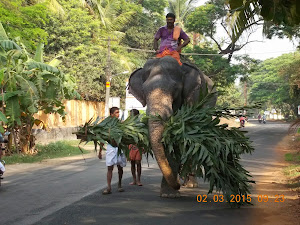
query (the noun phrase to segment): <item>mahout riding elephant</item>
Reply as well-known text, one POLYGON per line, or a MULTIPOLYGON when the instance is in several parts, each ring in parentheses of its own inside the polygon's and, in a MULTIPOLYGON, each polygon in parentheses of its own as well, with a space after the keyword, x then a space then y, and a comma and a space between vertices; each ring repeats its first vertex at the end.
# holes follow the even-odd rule
MULTIPOLYGON (((143 68, 139 69, 132 73, 129 82, 129 92, 135 96, 140 101, 143 106, 147 106, 147 115, 160 115, 165 121, 185 103, 192 104, 199 99, 200 90, 208 88, 209 91, 214 91, 212 80, 195 67, 185 63, 181 67, 174 58, 168 56, 161 58, 151 59, 146 62, 143 68)), ((164 127, 162 123, 156 120, 149 119, 149 137, 152 149, 158 164, 162 172, 163 176, 161 187, 161 197, 179 197, 180 184, 178 179, 179 163, 164 151, 164 147, 161 140, 164 129, 164 127)), ((215 105, 216 98, 211 100, 210 105, 215 105)))

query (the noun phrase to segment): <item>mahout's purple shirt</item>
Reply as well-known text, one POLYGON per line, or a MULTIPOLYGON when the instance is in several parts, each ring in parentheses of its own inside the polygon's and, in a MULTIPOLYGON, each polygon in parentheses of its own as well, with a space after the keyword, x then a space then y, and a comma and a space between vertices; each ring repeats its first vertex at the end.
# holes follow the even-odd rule
MULTIPOLYGON (((178 46, 178 40, 174 40, 173 37, 173 35, 174 27, 171 33, 168 32, 168 30, 167 26, 163 26, 162 28, 161 26, 155 35, 155 39, 161 39, 160 48, 160 52, 161 52, 166 48, 172 51, 176 50, 178 46)), ((187 34, 181 29, 179 40, 181 39, 185 40, 189 38, 187 34)))

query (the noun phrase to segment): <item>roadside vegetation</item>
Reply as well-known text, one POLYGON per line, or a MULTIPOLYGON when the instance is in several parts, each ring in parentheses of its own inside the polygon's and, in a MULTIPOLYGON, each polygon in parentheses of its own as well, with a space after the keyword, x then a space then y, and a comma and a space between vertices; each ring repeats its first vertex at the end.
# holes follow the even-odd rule
POLYGON ((287 37, 298 42, 300 36, 299 15, 294 13, 296 9, 296 1, 289 0, 276 2, 272 1, 209 0, 200 6, 195 6, 195 1, 178 0, 108 0, 1 0, 0 5, 0 132, 10 131, 8 150, 9 154, 34 154, 35 139, 32 129, 33 125, 48 128, 44 121, 34 119, 34 115, 39 112, 59 114, 63 119, 66 115, 63 100, 78 99, 93 101, 105 101, 105 84, 109 73, 113 78, 111 84, 111 96, 121 97, 121 109, 124 109, 126 81, 130 73, 122 73, 126 71, 132 72, 143 66, 147 59, 153 57, 153 36, 159 27, 165 25, 165 11, 176 13, 177 21, 191 37, 192 43, 183 50, 183 60, 197 66, 214 81, 219 93, 217 106, 231 108, 248 106, 261 101, 263 110, 277 109, 287 118, 293 119, 298 116, 296 110, 300 102, 300 53, 291 53, 261 62, 246 55, 235 55, 250 42, 249 37, 254 29, 264 25, 265 37, 287 37), (240 86, 235 85, 236 78, 240 78, 240 86), (218 27, 223 28, 220 33, 218 27))
POLYGON ((74 140, 76 141, 60 141, 54 142, 44 145, 36 145, 36 153, 31 155, 27 154, 14 154, 10 156, 4 156, 3 158, 7 164, 26 163, 30 163, 39 162, 46 159, 59 158, 63 157, 79 155, 80 154, 86 154, 90 152, 90 151, 83 149, 82 148, 82 153, 79 148, 73 145, 78 145, 79 141, 74 140))
POLYGON ((293 190, 299 192, 300 190, 300 135, 298 134, 294 140, 291 140, 288 144, 290 151, 289 153, 285 154, 285 161, 289 162, 289 166, 285 167, 283 170, 283 172, 287 179, 287 186, 293 190))

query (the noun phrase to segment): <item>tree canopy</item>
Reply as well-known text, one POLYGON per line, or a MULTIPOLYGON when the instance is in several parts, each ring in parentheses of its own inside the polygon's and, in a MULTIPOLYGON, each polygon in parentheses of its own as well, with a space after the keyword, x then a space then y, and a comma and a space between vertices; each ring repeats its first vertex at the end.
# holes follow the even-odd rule
POLYGON ((287 116, 292 115, 297 116, 297 107, 300 103, 300 90, 298 86, 299 82, 299 74, 296 72, 299 71, 299 65, 300 53, 292 53, 290 54, 285 54, 279 57, 272 59, 266 60, 259 65, 256 70, 251 73, 250 75, 252 83, 250 91, 250 101, 259 102, 265 103, 264 104, 265 109, 273 107, 281 110, 287 116))
MULTIPOLYGON (((194 53, 194 55, 183 57, 187 61, 196 65, 206 74, 211 77, 221 91, 228 91, 236 78, 241 76, 246 79, 250 73, 245 70, 245 61, 234 57, 234 53, 240 50, 248 43, 247 38, 241 38, 247 28, 251 24, 251 15, 265 15, 263 10, 268 1, 211 0, 198 7, 193 6, 194 1, 180 0, 142 0, 106 0, 11 0, 13 1, 3 0, 0 4, 0 20, 10 39, 15 39, 19 43, 23 43, 29 55, 33 56, 39 43, 44 43, 44 57, 46 62, 54 58, 61 60, 59 68, 64 74, 72 75, 76 79, 78 92, 84 100, 104 101, 105 91, 106 71, 108 65, 113 76, 112 81, 111 96, 120 96, 124 101, 125 93, 125 82, 130 74, 121 74, 125 71, 131 72, 143 65, 147 59, 153 57, 153 53, 147 52, 153 48, 153 36, 159 27, 165 23, 165 8, 176 14, 179 23, 184 24, 184 29, 194 38, 194 43, 183 50, 184 53, 194 53), (111 59, 108 64, 108 38, 111 39, 111 59), (240 28, 235 31, 228 29, 228 22, 235 24, 240 28), (230 20, 228 16, 229 9, 234 16, 235 20, 230 20), (218 32, 219 27, 223 28, 223 32, 218 32), (235 65, 231 62, 235 58, 235 65)), ((297 24, 296 16, 292 12, 299 6, 292 1, 283 10, 281 1, 276 1, 275 8, 284 12, 281 16, 288 15, 288 19, 275 26, 275 18, 280 18, 279 14, 274 15, 274 19, 269 19, 268 37, 277 36, 287 36, 292 37, 299 36, 299 27, 293 25, 297 24), (294 20, 294 23, 287 22, 294 20)), ((296 62, 288 68, 298 68, 296 62)), ((298 80, 296 73, 293 79, 298 80)), ((264 17, 256 17, 260 20, 264 17)))

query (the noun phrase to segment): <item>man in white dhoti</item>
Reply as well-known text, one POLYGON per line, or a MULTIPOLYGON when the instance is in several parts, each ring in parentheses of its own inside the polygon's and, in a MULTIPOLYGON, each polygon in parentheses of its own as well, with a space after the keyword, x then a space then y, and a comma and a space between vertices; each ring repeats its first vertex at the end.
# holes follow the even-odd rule
MULTIPOLYGON (((118 191, 123 193, 124 189, 122 187, 122 183, 123 169, 126 165, 126 158, 124 153, 122 151, 122 155, 118 155, 118 147, 113 147, 112 145, 108 144, 107 143, 106 154, 106 165, 108 169, 107 174, 107 183, 108 185, 107 189, 102 192, 102 194, 106 195, 107 194, 111 194, 111 184, 112 176, 114 165, 117 165, 118 169, 119 180, 118 185, 118 191)), ((119 108, 117 107, 112 107, 110 110, 110 116, 113 117, 119 118, 119 108)), ((100 159, 102 159, 102 149, 100 145, 100 149, 98 157, 100 159)))
POLYGON ((0 175, 1 175, 5 172, 5 168, 1 161, 0 162, 0 175))
POLYGON ((5 172, 5 168, 2 162, 1 163, 2 153, 2 149, 0 149, 0 175, 1 175, 5 172))

